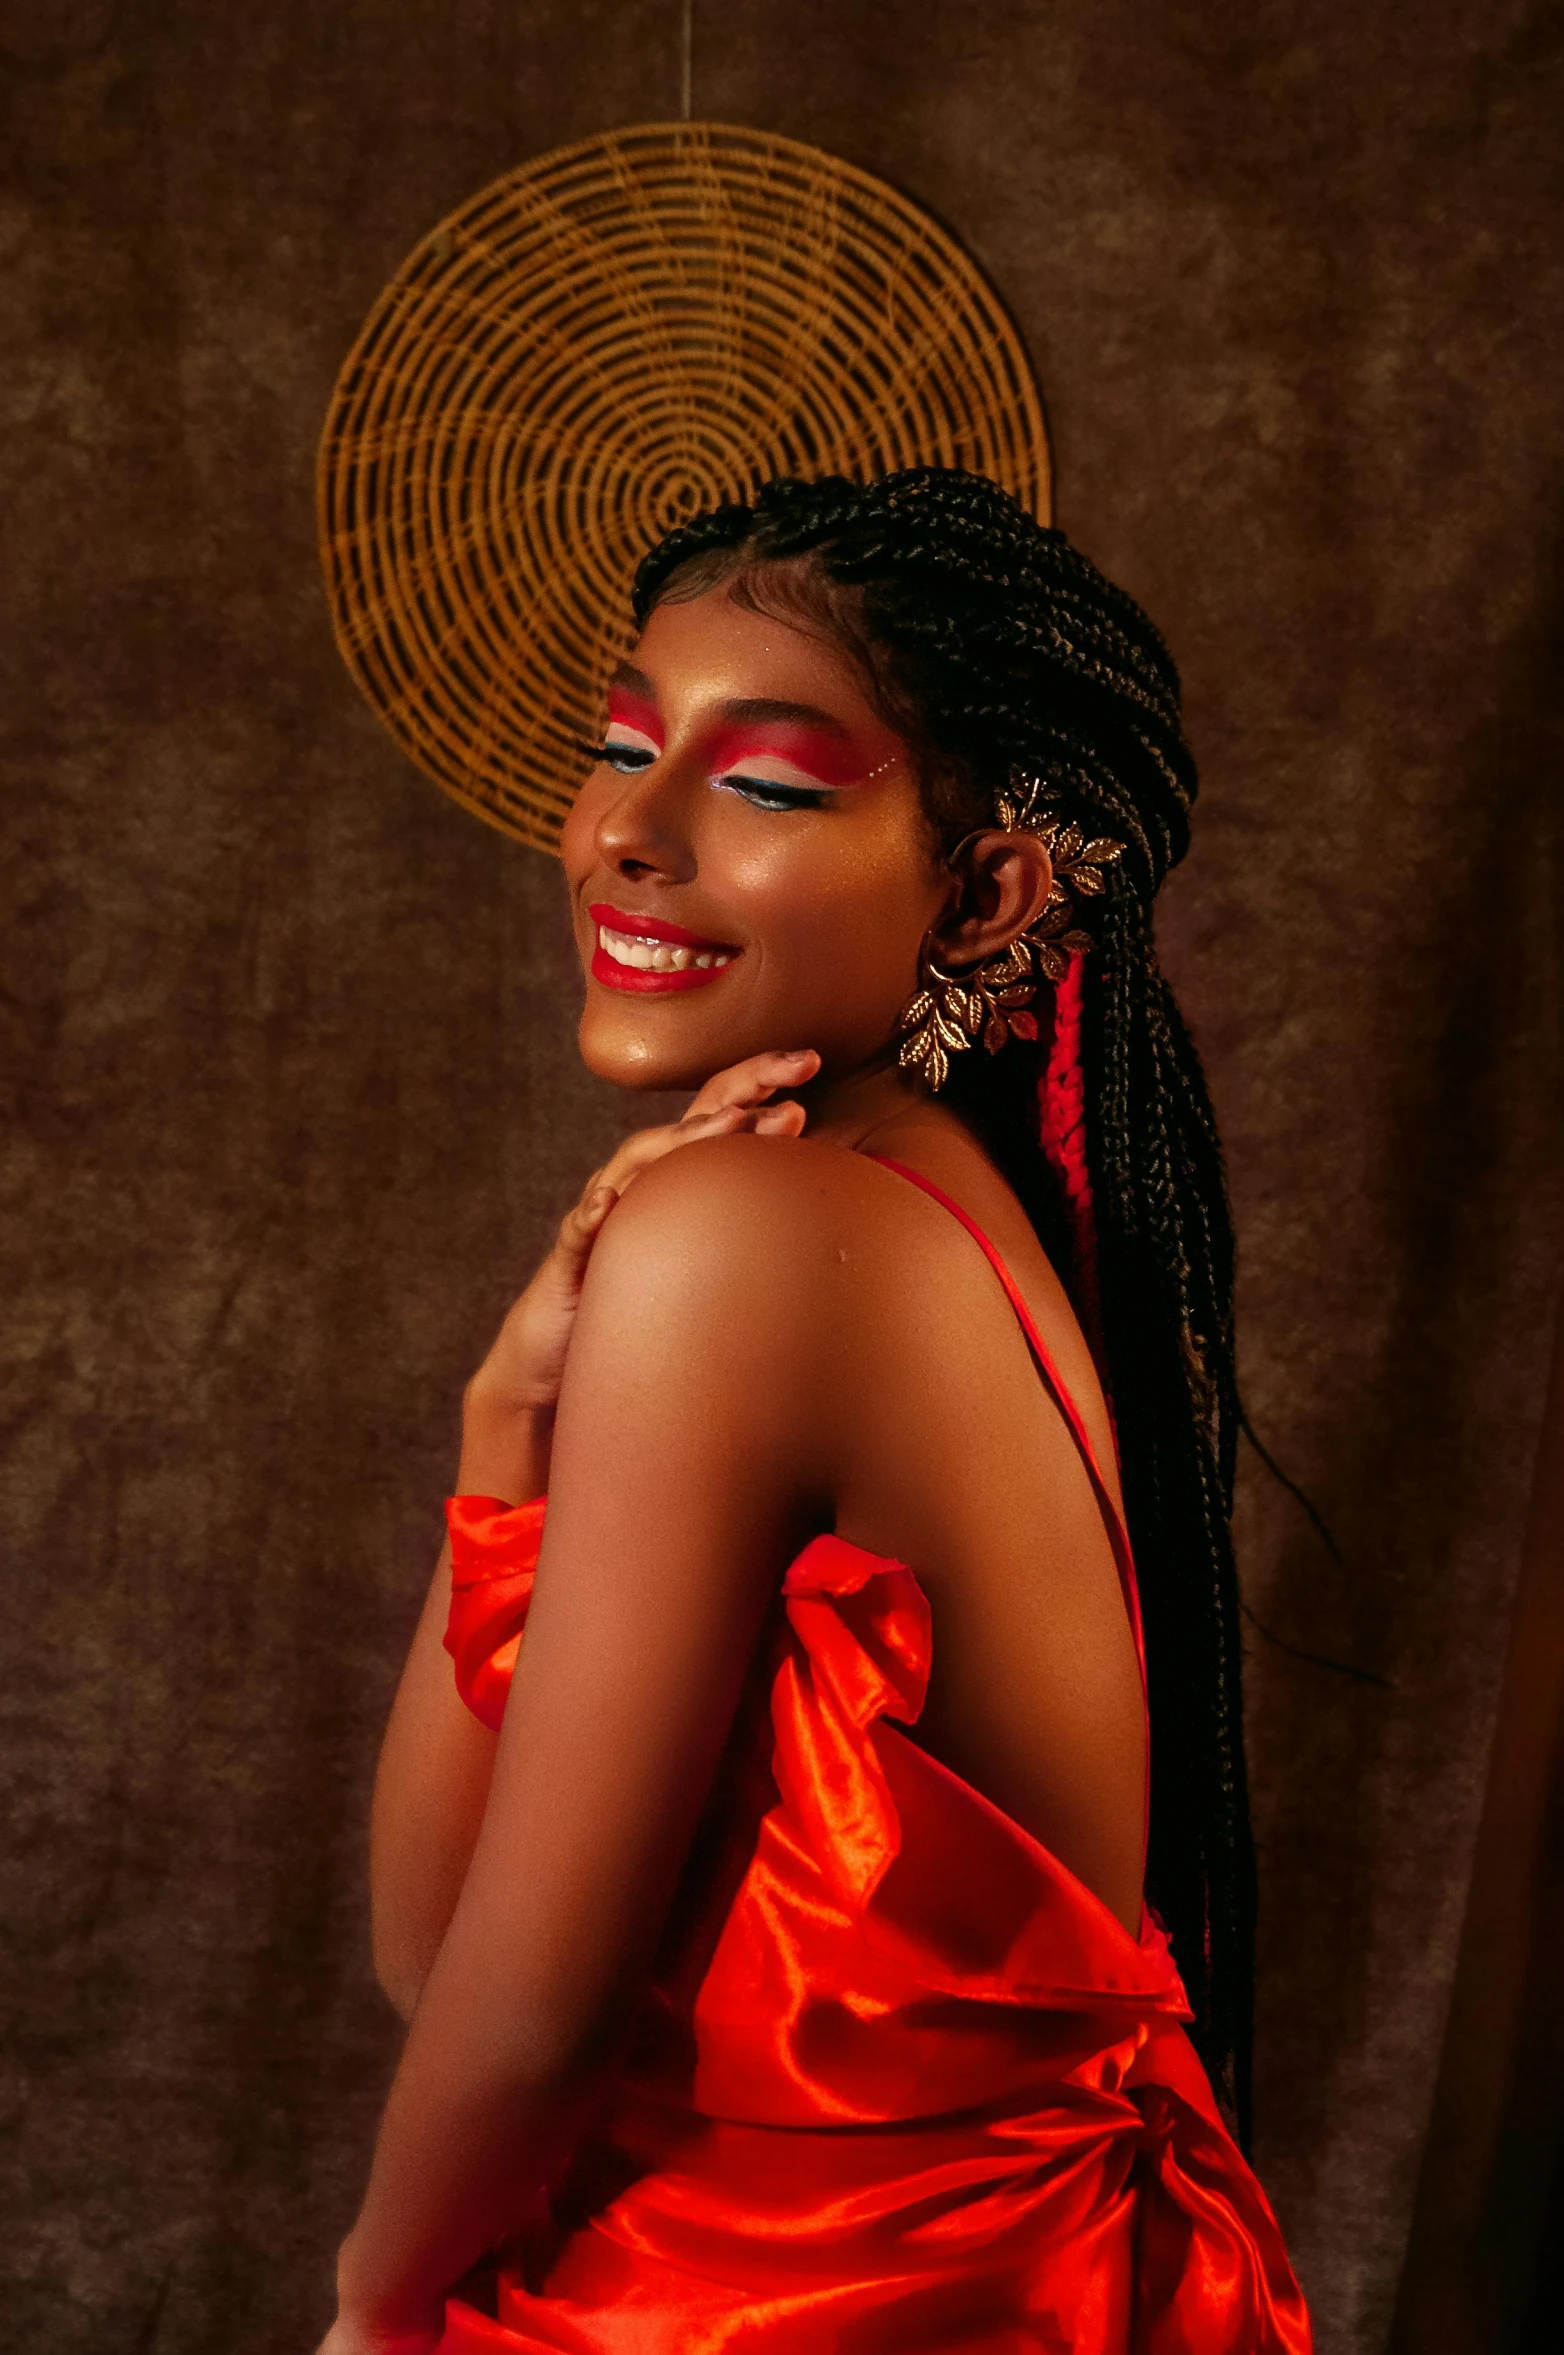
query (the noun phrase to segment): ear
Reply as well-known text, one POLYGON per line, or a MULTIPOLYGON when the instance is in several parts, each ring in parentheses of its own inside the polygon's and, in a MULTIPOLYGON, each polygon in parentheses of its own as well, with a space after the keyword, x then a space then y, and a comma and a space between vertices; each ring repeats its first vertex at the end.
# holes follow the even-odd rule
POLYGON ((950 972, 964 972, 1000 954, 1041 914, 1053 882, 1053 866, 1047 851, 1034 832, 989 829, 968 837, 952 856, 956 890, 948 911, 931 933, 931 948, 938 963, 950 972))

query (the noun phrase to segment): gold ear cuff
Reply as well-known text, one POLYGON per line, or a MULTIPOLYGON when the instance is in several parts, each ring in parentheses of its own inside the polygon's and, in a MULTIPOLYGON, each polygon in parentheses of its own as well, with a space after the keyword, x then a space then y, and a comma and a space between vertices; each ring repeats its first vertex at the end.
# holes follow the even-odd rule
POLYGON ((920 956, 919 985, 898 1014, 898 1062, 937 1093, 948 1076, 951 1058, 981 1040, 988 1054, 998 1053, 1011 1038, 1036 1039, 1038 1021, 1029 1009, 1041 978, 1055 983, 1066 972, 1069 956, 1090 950, 1091 936, 1075 927, 1075 895, 1101 896, 1106 888, 1103 870, 1121 858, 1124 845, 1109 838, 1089 838, 1048 799, 1046 784, 1012 768, 1007 787, 995 796, 995 826, 1003 831, 1031 831, 1049 853, 1054 878, 1039 916, 1001 952, 964 974, 949 973, 934 959, 926 937, 920 956))

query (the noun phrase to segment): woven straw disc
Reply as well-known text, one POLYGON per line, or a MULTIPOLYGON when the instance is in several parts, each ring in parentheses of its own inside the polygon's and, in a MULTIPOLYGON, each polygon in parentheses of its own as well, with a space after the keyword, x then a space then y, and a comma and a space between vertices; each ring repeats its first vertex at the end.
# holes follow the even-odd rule
POLYGON ((565 147, 507 174, 460 208, 418 246, 375 306, 344 367, 329 410, 319 469, 320 532, 337 636, 349 668, 404 750, 455 799, 523 841, 550 849, 586 769, 579 742, 600 728, 605 677, 630 643, 629 584, 638 557, 673 524, 716 500, 748 498, 769 477, 841 472, 861 480, 907 465, 959 466, 995 478, 1048 520, 1048 459, 1040 402, 1022 344, 985 277, 937 223, 888 186, 819 150, 743 127, 681 123, 628 128, 565 147))

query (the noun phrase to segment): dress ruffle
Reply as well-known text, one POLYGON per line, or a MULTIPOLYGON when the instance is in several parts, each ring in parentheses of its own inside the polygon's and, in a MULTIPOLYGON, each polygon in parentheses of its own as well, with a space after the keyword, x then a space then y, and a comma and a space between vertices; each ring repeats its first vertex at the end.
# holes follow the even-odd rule
POLYGON ((493 1497, 463 1496, 447 1500, 446 1515, 451 1547, 452 1598, 444 1644, 453 1661, 458 1692, 469 1709, 492 1730, 499 1730, 529 1606, 544 1523, 545 1497, 514 1508, 493 1497))

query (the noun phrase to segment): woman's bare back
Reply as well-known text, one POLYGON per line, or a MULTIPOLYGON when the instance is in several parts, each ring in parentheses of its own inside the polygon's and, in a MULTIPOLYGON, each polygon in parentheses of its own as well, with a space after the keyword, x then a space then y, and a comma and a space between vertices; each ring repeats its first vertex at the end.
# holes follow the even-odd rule
MULTIPOLYGON (((912 1736, 1034 1835, 1086 1883, 1133 1933, 1139 1924, 1144 1843, 1145 1711, 1139 1664, 1108 1529, 1074 1439, 1040 1378, 1015 1313, 982 1249, 948 1212, 873 1160, 827 1145, 788 1149, 745 1143, 724 1150, 792 1162, 791 1180, 814 1193, 852 1267, 853 1335, 833 1339, 830 1382, 844 1442, 834 1503, 836 1534, 912 1566, 929 1598, 935 1630, 929 1701, 912 1736)), ((872 1146, 941 1186, 996 1244, 1077 1407, 1117 1503, 1111 1426, 1091 1357, 1059 1281, 1004 1180, 954 1122, 926 1120, 874 1139, 872 1146)))
MULTIPOLYGON (((642 1539, 679 1553, 692 1611, 731 1613, 732 1639, 753 1643, 788 1554, 821 1526, 914 1569, 932 1604, 935 1653, 929 1703, 914 1737, 1052 1850, 1132 1931, 1138 1926, 1144 1837, 1145 1717, 1138 1661, 1107 1528, 1075 1442, 1039 1377, 1012 1307, 981 1249, 953 1217, 900 1177, 836 1143, 737 1137, 690 1148, 643 1176, 609 1223, 590 1272, 565 1380, 549 1512, 562 1582, 579 1578, 578 1556, 624 1543, 608 1531, 629 1516, 642 1539), (658 1320, 678 1329, 679 1398, 651 1397, 629 1361, 659 1358, 658 1320), (704 1577, 692 1564, 705 1542, 713 1553, 704 1577)), ((1112 1467, 1111 1431, 1091 1360, 1064 1295, 1012 1195, 973 1142, 940 1120, 875 1137, 958 1199, 998 1243, 1085 1420, 1100 1462, 1112 1467)))

